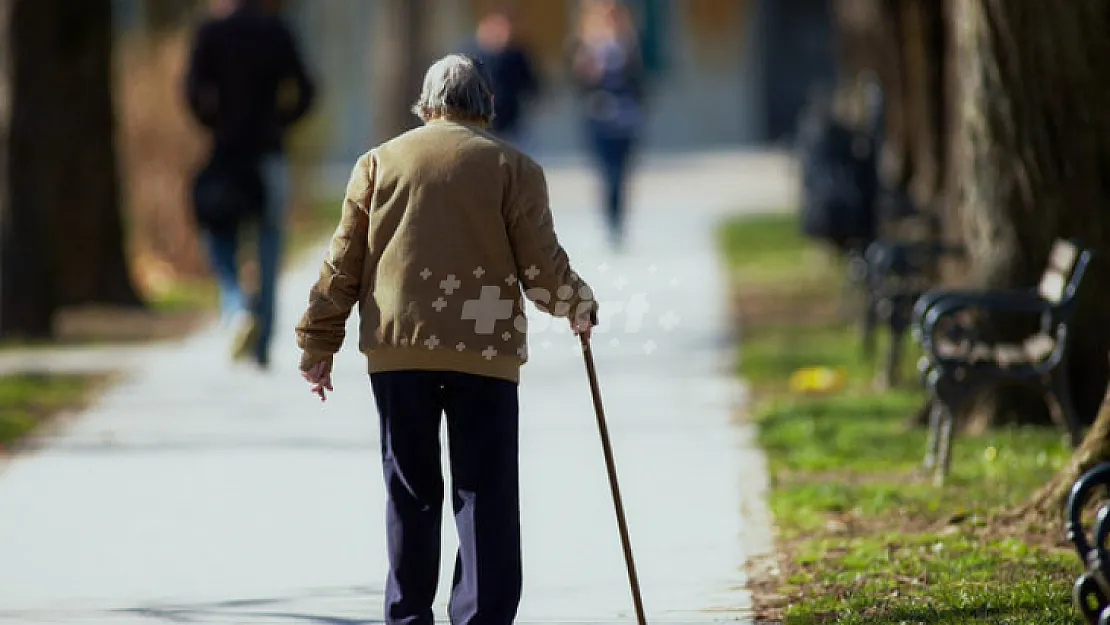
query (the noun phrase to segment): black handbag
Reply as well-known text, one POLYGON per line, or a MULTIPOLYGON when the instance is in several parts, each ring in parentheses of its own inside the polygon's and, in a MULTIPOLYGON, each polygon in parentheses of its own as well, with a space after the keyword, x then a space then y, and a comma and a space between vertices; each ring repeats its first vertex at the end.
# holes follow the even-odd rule
POLYGON ((231 154, 215 151, 204 166, 196 174, 193 186, 193 197, 194 217, 199 228, 212 232, 224 232, 238 228, 242 223, 260 218, 265 209, 266 193, 258 161, 255 157, 231 154))

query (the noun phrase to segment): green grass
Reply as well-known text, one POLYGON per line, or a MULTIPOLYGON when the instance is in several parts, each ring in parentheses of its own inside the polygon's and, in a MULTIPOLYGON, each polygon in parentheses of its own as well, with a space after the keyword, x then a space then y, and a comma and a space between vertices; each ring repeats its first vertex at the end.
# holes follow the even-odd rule
POLYGON ((775 212, 754 215, 726 222, 720 230, 720 243, 730 264, 735 268, 740 269, 769 264, 781 266, 788 265, 807 249, 806 240, 800 235, 795 218, 792 214, 775 212))
POLYGON ((46 419, 60 411, 82 406, 103 381, 103 376, 44 374, 23 374, 0 377, 0 451, 26 435, 46 419))
POLYGON ((777 391, 784 390, 786 380, 792 372, 803 367, 818 366, 843 368, 851 380, 865 380, 874 372, 876 364, 863 356, 858 335, 848 330, 841 324, 833 322, 816 325, 761 325, 745 328, 739 364, 741 373, 748 382, 758 386, 770 388, 777 391))
POLYGON ((803 604, 788 608, 783 622, 790 624, 819 623, 871 624, 875 623, 1014 624, 1079 624, 1070 604, 1070 586, 1062 581, 1075 576, 1074 555, 1055 553, 1047 554, 1013 538, 998 539, 918 533, 893 533, 851 538, 807 541, 798 547, 795 557, 802 566, 785 584, 814 591, 803 604))
MULTIPOLYGON (((1080 566, 1077 558, 1035 528, 1001 524, 996 513, 1024 501, 1070 458, 1061 434, 1050 428, 1012 427, 977 436, 956 436, 952 472, 945 487, 937 489, 919 469, 925 446, 925 429, 907 425, 908 419, 923 403, 923 395, 912 381, 914 350, 909 348, 903 370, 912 383, 890 392, 876 392, 870 383, 877 365, 862 356, 857 329, 833 317, 793 323, 774 317, 742 323, 739 373, 752 385, 756 402, 749 417, 758 425, 758 441, 767 454, 772 484, 769 499, 778 532, 782 578, 756 583, 756 602, 773 618, 789 623, 1079 623, 1069 593, 1080 566), (793 371, 806 366, 825 366, 845 371, 847 382, 839 393, 821 396, 791 396, 786 381, 793 371)), ((791 232, 790 216, 761 216, 749 222, 746 217, 723 227, 721 240, 738 288, 765 298, 780 297, 775 291, 756 288, 772 279, 798 285, 814 305, 840 292, 835 279, 808 283, 806 243, 791 232)), ((804 306, 796 291, 791 301, 804 306)))
POLYGON ((1021 502, 1066 462, 1070 453, 1058 433, 1042 428, 1010 428, 985 435, 957 437, 952 475, 944 489, 938 489, 918 470, 925 445, 925 432, 905 427, 905 416, 922 401, 916 392, 901 391, 887 394, 862 393, 816 399, 781 399, 768 402, 758 410, 759 441, 767 453, 774 484, 769 500, 781 536, 793 561, 784 594, 798 599, 784 611, 788 623, 844 622, 849 623, 1074 623, 1069 587, 1079 569, 1072 552, 1026 544, 1019 535, 992 538, 991 515, 1021 502))
POLYGON ((800 233, 796 215, 786 212, 773 212, 748 216, 741 219, 727 221, 719 230, 718 242, 727 264, 738 278, 748 284, 771 285, 779 284, 785 286, 800 279, 815 280, 827 275, 825 271, 828 267, 828 255, 826 251, 818 249, 807 242, 800 233))
POLYGON ((209 279, 189 279, 176 281, 168 288, 147 298, 147 302, 154 310, 169 313, 201 309, 211 309, 216 307, 218 303, 218 290, 215 283, 209 279))
POLYGON ((342 197, 309 203, 300 215, 295 215, 289 227, 288 232, 286 263, 293 263, 301 261, 305 254, 311 253, 319 243, 333 233, 339 223, 343 202, 342 197))
MULTIPOLYGON (((818 399, 783 399, 766 402, 756 415, 760 428, 760 441, 770 454, 772 468, 783 473, 837 471, 881 475, 888 470, 902 472, 907 480, 920 463, 925 445, 925 429, 906 425, 906 416, 920 406, 921 399, 917 391, 900 390, 884 393, 850 393, 818 399)), ((1049 427, 1012 426, 993 430, 983 435, 962 435, 957 437, 949 486, 943 489, 929 488, 924 496, 958 497, 988 508, 1014 505, 1069 459, 1069 448, 1060 434, 1049 427)))

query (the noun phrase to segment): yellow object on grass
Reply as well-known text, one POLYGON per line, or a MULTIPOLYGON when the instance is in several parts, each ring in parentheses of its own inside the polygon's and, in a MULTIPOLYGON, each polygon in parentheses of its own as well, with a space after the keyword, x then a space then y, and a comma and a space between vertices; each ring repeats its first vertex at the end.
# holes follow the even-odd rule
POLYGON ((846 374, 842 368, 816 367, 806 367, 794 371, 789 378, 788 385, 791 392, 799 394, 827 394, 837 392, 844 387, 846 380, 846 374))

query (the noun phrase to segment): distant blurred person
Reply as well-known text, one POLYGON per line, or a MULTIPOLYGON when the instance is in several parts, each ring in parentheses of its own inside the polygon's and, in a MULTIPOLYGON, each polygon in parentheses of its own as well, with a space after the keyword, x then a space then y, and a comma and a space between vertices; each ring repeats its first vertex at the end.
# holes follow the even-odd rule
POLYGON ((239 245, 240 215, 230 215, 216 226, 202 224, 213 270, 218 281, 224 321, 236 325, 233 354, 236 359, 251 359, 263 368, 268 367, 287 202, 287 169, 283 146, 283 132, 308 112, 316 91, 298 52, 293 35, 277 13, 275 2, 264 0, 213 0, 211 17, 199 26, 191 52, 186 81, 186 97, 196 119, 210 131, 214 142, 206 170, 227 186, 237 186, 233 193, 221 188, 215 195, 258 204, 255 211, 243 206, 237 211, 257 223, 258 291, 248 302, 239 285, 237 253, 239 245))
POLYGON ((577 34, 571 44, 572 74, 583 101, 586 134, 603 178, 605 189, 604 200, 608 230, 613 247, 618 250, 623 244, 626 227, 626 189, 632 155, 644 123, 645 74, 637 35, 629 9, 617 0, 583 0, 577 34))
POLYGON ((479 21, 474 40, 466 52, 484 65, 493 83, 495 116, 489 129, 497 136, 519 146, 523 138, 523 124, 530 101, 535 98, 539 90, 539 83, 529 54, 517 37, 514 15, 507 9, 501 8, 488 13, 479 21))

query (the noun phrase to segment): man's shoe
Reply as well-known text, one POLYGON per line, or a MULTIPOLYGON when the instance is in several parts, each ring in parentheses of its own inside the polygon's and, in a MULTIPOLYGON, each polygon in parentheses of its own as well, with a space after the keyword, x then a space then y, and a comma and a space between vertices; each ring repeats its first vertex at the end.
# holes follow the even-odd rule
POLYGON ((624 252, 625 246, 625 236, 623 232, 624 231, 614 230, 609 232, 609 243, 611 251, 618 253, 624 252))
POLYGON ((253 315, 245 314, 238 320, 237 325, 232 343, 232 358, 235 360, 241 360, 253 357, 255 352, 259 336, 259 324, 257 318, 253 315))

